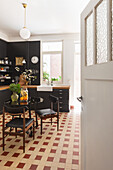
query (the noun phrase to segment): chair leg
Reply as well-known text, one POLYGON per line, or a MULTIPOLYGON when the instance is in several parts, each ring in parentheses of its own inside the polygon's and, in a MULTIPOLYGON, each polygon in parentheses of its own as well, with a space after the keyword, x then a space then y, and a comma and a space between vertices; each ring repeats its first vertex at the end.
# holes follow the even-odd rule
POLYGON ((41 136, 42 134, 42 117, 41 119, 41 136))
POLYGON ((35 131, 34 124, 34 120, 33 122, 33 141, 35 138, 35 131))
POLYGON ((57 116, 57 132, 59 129, 59 116, 57 116))
POLYGON ((3 152, 5 148, 5 145, 4 147, 5 144, 5 136, 4 132, 5 132, 4 128, 5 124, 5 118, 4 107, 3 109, 3 127, 2 131, 3 135, 2 138, 3 136, 3 152))
POLYGON ((38 123, 37 114, 35 112, 36 122, 36 127, 38 127, 38 123))
POLYGON ((5 148, 5 145, 4 147, 5 144, 4 133, 3 131, 3 152, 5 148))
POLYGON ((25 153, 25 108, 23 111, 23 153, 25 153))
POLYGON ((51 117, 51 126, 52 124, 52 115, 51 117))
MULTIPOLYGON (((15 133, 17 133, 17 128, 15 128, 15 133)), ((17 138, 17 135, 15 135, 15 138, 17 138)))
POLYGON ((23 133, 23 153, 25 153, 25 133, 23 133))

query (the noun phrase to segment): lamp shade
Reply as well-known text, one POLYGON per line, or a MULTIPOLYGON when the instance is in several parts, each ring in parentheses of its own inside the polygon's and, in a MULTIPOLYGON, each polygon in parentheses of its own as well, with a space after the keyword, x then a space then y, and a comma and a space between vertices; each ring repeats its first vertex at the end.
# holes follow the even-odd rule
POLYGON ((30 38, 30 31, 26 28, 25 27, 20 30, 20 34, 21 38, 25 39, 26 40, 30 38))

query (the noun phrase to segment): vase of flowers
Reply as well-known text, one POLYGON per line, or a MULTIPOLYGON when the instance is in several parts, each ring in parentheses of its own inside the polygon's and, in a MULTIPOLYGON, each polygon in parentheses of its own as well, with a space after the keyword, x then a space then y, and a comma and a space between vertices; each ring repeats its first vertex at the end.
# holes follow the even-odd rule
POLYGON ((25 80, 25 84, 27 85, 32 83, 30 82, 33 81, 38 77, 34 75, 32 70, 30 69, 25 69, 25 70, 22 74, 25 80))
POLYGON ((21 91, 20 84, 11 83, 9 87, 9 89, 12 91, 13 95, 12 93, 11 98, 12 102, 16 102, 18 100, 19 96, 18 93, 19 95, 21 91))

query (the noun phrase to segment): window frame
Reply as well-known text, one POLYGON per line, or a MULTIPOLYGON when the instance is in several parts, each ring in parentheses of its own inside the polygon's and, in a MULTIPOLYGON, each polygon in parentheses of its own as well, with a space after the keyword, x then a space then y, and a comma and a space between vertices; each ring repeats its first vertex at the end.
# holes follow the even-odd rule
POLYGON ((62 84, 63 82, 63 40, 59 40, 53 41, 54 40, 50 41, 42 41, 41 46, 41 52, 42 50, 41 55, 41 83, 42 85, 47 84, 47 82, 43 81, 43 55, 48 54, 46 55, 51 54, 61 54, 61 81, 55 81, 55 84, 62 84), (52 43, 57 42, 62 42, 62 51, 43 51, 43 47, 42 49, 43 43, 49 43, 50 42, 54 42, 52 43))

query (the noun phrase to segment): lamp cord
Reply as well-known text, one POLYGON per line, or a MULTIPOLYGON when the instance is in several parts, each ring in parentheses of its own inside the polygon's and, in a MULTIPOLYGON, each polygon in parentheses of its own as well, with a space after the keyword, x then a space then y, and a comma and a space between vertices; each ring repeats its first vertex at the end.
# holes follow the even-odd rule
POLYGON ((24 18, 24 28, 26 28, 26 8, 25 6, 24 18))

